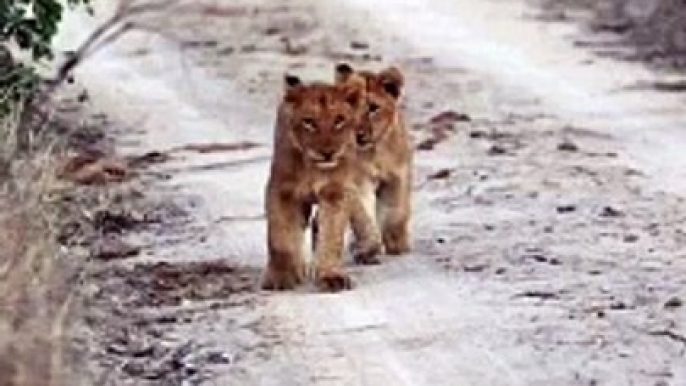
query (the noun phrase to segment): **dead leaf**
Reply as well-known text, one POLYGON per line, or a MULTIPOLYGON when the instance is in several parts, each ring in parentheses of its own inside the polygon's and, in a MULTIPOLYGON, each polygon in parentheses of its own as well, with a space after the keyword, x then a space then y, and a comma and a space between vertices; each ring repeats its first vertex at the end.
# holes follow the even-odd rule
POLYGON ((444 125, 451 124, 462 121, 463 122, 468 122, 472 120, 468 115, 456 112, 452 110, 448 110, 438 114, 430 119, 429 122, 434 125, 444 125))
POLYGON ((129 175, 129 167, 125 161, 114 158, 105 157, 101 155, 85 154, 78 154, 67 159, 58 170, 58 177, 71 181, 78 184, 91 185, 101 185, 114 182, 123 182, 129 175))

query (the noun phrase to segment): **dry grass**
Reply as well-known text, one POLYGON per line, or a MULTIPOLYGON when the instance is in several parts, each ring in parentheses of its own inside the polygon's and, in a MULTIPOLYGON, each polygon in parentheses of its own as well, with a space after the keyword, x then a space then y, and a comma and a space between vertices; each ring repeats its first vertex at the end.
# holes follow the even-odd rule
POLYGON ((593 30, 613 33, 619 36, 622 43, 627 43, 636 49, 636 53, 628 58, 643 60, 657 65, 682 69, 686 68, 686 6, 682 0, 539 0, 546 9, 553 10, 558 15, 565 15, 567 11, 581 9, 589 12, 591 17, 590 24, 593 30))
POLYGON ((45 135, 28 135, 29 141, 20 146, 18 139, 19 135, 18 116, 0 117, 0 386, 61 385, 61 373, 65 366, 63 359, 64 324, 70 301, 70 292, 67 284, 69 271, 60 256, 59 248, 54 240, 56 219, 51 202, 51 191, 55 185, 52 157, 60 147, 58 142, 45 135))

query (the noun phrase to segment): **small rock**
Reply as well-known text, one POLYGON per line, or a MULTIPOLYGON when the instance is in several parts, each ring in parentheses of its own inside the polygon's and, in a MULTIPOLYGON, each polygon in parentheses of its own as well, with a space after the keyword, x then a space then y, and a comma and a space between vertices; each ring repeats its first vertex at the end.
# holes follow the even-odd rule
POLYGON ((598 22, 594 23, 591 27, 595 30, 599 32, 610 32, 618 34, 623 34, 631 30, 634 26, 632 22, 628 19, 622 18, 617 19, 609 20, 603 20, 602 22, 598 22))
POLYGON ((467 122, 471 121, 471 117, 466 114, 456 112, 452 110, 448 110, 438 114, 430 119, 429 122, 434 125, 441 125, 452 124, 456 122, 467 122))
POLYGON ((624 237, 624 242, 629 243, 633 243, 638 241, 639 239, 638 235, 630 234, 624 237))
POLYGON ((84 90, 78 95, 77 100, 80 103, 84 103, 90 99, 89 96, 88 92, 84 90))
POLYGON ((134 377, 141 377, 145 372, 145 368, 142 364, 134 362, 128 362, 123 366, 122 370, 128 375, 134 377))
POLYGON ((621 217, 625 214, 623 212, 610 206, 605 206, 607 207, 604 207, 599 215, 602 217, 621 217))
POLYGON ((142 155, 130 157, 128 160, 130 167, 144 167, 153 164, 162 163, 168 161, 171 157, 166 153, 158 151, 151 151, 142 155))
POLYGON ((471 265, 467 265, 463 266, 463 271, 467 272, 475 273, 482 272, 489 266, 486 264, 475 264, 471 265))
POLYGON ((215 40, 194 40, 192 41, 187 41, 182 43, 183 46, 191 48, 216 47, 219 43, 215 40))
POLYGON ((540 263, 548 262, 548 260, 546 256, 539 254, 533 254, 531 255, 525 256, 525 258, 528 258, 540 263))
POLYGON ((442 169, 428 176, 428 179, 431 180, 441 179, 445 179, 450 177, 452 172, 450 169, 442 169))
POLYGON ((269 27, 265 29, 264 34, 270 36, 280 33, 280 29, 276 27, 269 27))
POLYGON ((664 304, 664 308, 669 309, 673 309, 678 308, 683 306, 683 302, 680 298, 676 297, 672 297, 664 304))
POLYGON ((364 42, 358 41, 353 41, 350 43, 350 47, 353 49, 358 50, 365 50, 369 48, 369 44, 364 42))
POLYGON ((557 212, 561 214, 570 213, 576 211, 576 206, 574 205, 562 205, 564 206, 559 206, 556 208, 557 212))
POLYGON ((505 155, 507 154, 507 150, 503 147, 499 145, 492 145, 490 149, 488 151, 488 155, 505 155))
POLYGON ((579 150, 578 146, 574 143, 570 141, 565 141, 561 143, 559 143, 557 148, 559 151, 572 152, 576 152, 579 150))
POLYGON ((556 300, 560 298, 560 294, 556 292, 551 291, 539 290, 528 290, 530 291, 525 291, 521 293, 515 294, 515 298, 525 297, 523 298, 536 298, 542 300, 556 300))
POLYGON ((213 364, 228 364, 232 363, 231 356, 228 354, 222 352, 214 351, 215 352, 210 352, 206 355, 205 359, 208 363, 213 364))
POLYGON ((469 137, 473 139, 479 139, 488 137, 488 133, 482 130, 474 130, 469 132, 469 137))
POLYGON ((135 212, 101 210, 93 214, 92 224, 100 233, 105 234, 114 233, 119 234, 126 230, 130 230, 141 224, 144 218, 144 215, 133 213, 135 212))
POLYGON ((229 46, 221 49, 216 53, 221 56, 227 56, 233 54, 235 50, 233 47, 229 46))
POLYGON ((98 259, 107 260, 120 259, 135 256, 140 252, 140 248, 130 245, 115 237, 105 237, 97 242, 93 252, 91 256, 98 259))
POLYGON ((433 150, 437 144, 439 142, 433 138, 428 138, 428 139, 421 141, 416 147, 416 149, 422 151, 426 151, 433 150))

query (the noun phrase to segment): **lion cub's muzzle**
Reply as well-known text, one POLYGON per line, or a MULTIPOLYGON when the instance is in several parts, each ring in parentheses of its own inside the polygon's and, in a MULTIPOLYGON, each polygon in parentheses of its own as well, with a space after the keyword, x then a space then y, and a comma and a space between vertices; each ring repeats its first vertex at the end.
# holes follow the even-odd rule
POLYGON ((358 148, 359 149, 366 150, 374 146, 374 141, 370 132, 368 131, 358 131, 356 134, 356 144, 358 148))
POLYGON ((337 166, 339 162, 341 156, 343 152, 343 149, 339 150, 327 150, 313 151, 315 150, 308 151, 308 156, 314 163, 318 168, 326 170, 327 169, 331 169, 337 166))

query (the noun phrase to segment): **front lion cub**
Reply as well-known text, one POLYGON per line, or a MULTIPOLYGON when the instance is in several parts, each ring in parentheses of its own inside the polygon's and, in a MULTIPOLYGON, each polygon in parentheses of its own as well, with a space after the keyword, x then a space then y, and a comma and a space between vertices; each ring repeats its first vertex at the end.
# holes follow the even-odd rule
MULTIPOLYGON (((364 213, 353 179, 356 153, 355 144, 355 131, 359 124, 359 110, 364 102, 364 87, 358 83, 331 85, 316 83, 304 84, 296 77, 287 75, 285 94, 278 110, 274 141, 274 151, 268 183, 266 189, 266 203, 268 250, 269 258, 262 284, 263 289, 280 290, 291 289, 302 282, 306 273, 306 267, 302 256, 304 233, 308 225, 313 205, 318 205, 319 229, 316 245, 314 268, 317 287, 324 291, 338 291, 350 288, 352 283, 349 277, 341 268, 344 234, 351 216, 364 223, 364 217, 352 213, 364 213)), ((369 218, 369 225, 357 224, 356 229, 374 229, 369 218)))
MULTIPOLYGON (((392 255, 408 252, 410 248, 409 225, 411 210, 411 193, 413 154, 410 138, 399 107, 399 101, 404 83, 404 76, 396 67, 390 67, 377 73, 366 71, 355 71, 349 64, 340 64, 336 66, 336 81, 338 85, 364 83, 366 94, 365 102, 366 108, 357 128, 356 136, 359 170, 357 177, 362 199, 368 215, 377 220, 382 236, 385 253, 392 255)), ((357 217, 353 216, 352 221, 354 230, 357 217)))

